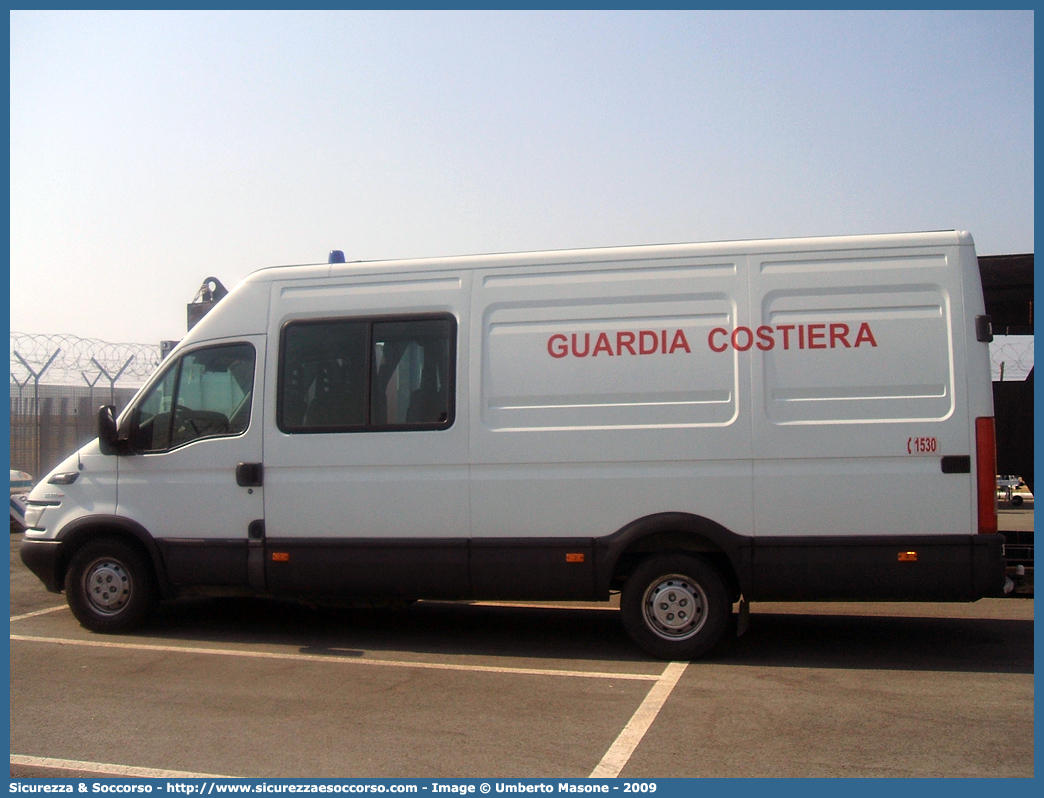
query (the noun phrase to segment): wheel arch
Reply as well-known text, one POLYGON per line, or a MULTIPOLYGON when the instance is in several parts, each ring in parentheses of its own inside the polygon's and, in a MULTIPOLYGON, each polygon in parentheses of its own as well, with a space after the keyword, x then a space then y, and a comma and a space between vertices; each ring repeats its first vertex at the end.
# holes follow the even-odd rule
POLYGON ((56 585, 62 585, 71 560, 82 546, 91 540, 106 537, 114 537, 126 541, 140 550, 145 555, 153 570, 161 597, 168 598, 175 594, 167 576, 164 561, 160 550, 155 540, 143 526, 129 519, 112 515, 101 515, 76 519, 65 527, 59 535, 61 546, 55 569, 56 585))
POLYGON ((691 513, 669 512, 646 516, 632 522, 602 541, 597 578, 600 591, 606 596, 612 590, 619 590, 627 578, 644 559, 657 554, 672 553, 700 554, 715 564, 721 572, 734 599, 749 590, 751 579, 751 539, 738 535, 710 519, 691 513))

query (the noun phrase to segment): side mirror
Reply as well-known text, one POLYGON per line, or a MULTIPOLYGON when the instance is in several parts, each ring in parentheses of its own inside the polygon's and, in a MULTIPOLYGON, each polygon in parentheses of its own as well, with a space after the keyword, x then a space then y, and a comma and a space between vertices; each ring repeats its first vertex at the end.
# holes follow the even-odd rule
POLYGON ((98 431, 99 447, 102 454, 107 455, 117 455, 120 449, 118 437, 118 430, 115 415, 115 406, 107 405, 98 409, 98 431))

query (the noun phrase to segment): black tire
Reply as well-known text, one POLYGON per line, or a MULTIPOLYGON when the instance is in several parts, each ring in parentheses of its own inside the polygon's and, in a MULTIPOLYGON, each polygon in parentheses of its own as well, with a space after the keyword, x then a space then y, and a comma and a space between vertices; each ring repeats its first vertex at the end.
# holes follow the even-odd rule
POLYGON ((640 647, 657 658, 677 660, 695 659, 706 653, 717 644, 727 627, 731 610, 728 591, 720 572, 707 560, 697 555, 672 554, 654 556, 642 562, 625 583, 621 598, 621 616, 625 629, 640 647))
POLYGON ((118 633, 130 630, 142 623, 154 606, 156 593, 155 580, 151 566, 144 555, 134 546, 117 538, 99 538, 86 543, 75 553, 66 571, 64 584, 67 601, 74 615, 84 627, 96 632, 118 633))
POLYGON ((1013 507, 1019 507, 1023 504, 1024 500, 1023 496, 1015 494, 1011 498, 1011 502, 1010 502, 1013 507))

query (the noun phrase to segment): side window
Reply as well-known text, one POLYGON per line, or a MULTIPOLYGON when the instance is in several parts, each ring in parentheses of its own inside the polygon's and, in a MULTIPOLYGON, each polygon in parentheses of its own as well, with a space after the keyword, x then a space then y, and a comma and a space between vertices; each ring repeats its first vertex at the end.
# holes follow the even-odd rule
POLYGON ((139 404, 132 430, 135 448, 140 451, 164 451, 202 438, 240 434, 246 430, 250 421, 255 355, 253 347, 247 343, 203 349, 188 353, 179 358, 139 404))
POLYGON ((425 317, 416 319, 342 320, 291 323, 284 328, 282 340, 278 417, 280 429, 286 432, 334 432, 448 428, 453 422, 453 373, 456 327, 454 319, 425 317))
POLYGON ((433 320, 374 323, 373 327, 372 424, 382 426, 415 425, 439 425, 449 420, 449 349, 452 323, 448 320, 433 320))
POLYGON ((356 322, 321 322, 289 325, 283 333, 280 403, 280 427, 289 431, 344 429, 364 426, 366 416, 367 324, 356 322))

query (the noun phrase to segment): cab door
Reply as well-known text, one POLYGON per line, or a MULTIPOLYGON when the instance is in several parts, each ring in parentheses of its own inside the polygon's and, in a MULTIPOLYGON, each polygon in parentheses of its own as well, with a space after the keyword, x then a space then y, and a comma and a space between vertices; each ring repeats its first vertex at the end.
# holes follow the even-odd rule
POLYGON ((265 350, 265 336, 253 336, 216 343, 212 342, 184 352, 160 371, 121 421, 121 436, 128 436, 131 454, 120 456, 118 463, 117 514, 141 525, 155 539, 161 551, 170 581, 178 585, 249 586, 248 553, 250 537, 263 538, 262 416, 260 384, 265 350))

